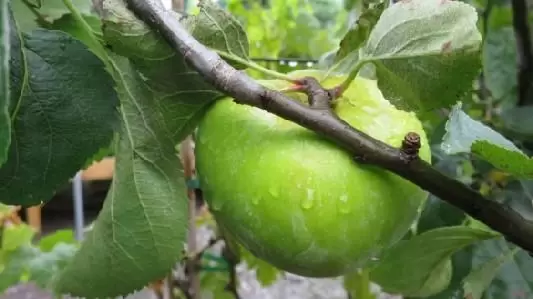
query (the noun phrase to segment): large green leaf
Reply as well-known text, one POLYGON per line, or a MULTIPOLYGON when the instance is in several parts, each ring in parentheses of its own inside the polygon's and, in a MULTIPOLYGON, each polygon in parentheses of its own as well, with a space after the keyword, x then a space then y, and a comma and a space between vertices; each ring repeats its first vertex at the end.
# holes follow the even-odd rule
POLYGON ((517 252, 519 248, 513 248, 513 249, 503 252, 498 256, 486 262, 472 271, 463 281, 465 297, 471 299, 481 299, 484 292, 488 288, 495 277, 498 273, 502 266, 511 259, 517 252))
POLYGON ((9 115, 10 82, 10 68, 9 64, 10 58, 10 36, 11 30, 16 30, 16 28, 11 28, 14 24, 11 20, 11 15, 8 3, 8 0, 0 0, 0 166, 4 163, 7 158, 9 146, 11 141, 11 123, 9 115))
POLYGON ((408 240, 402 240, 387 251, 370 273, 371 280, 377 283, 388 293, 397 293, 414 297, 433 295, 445 289, 451 280, 452 268, 450 259, 453 254, 467 246, 486 239, 496 238, 498 234, 489 231, 461 226, 454 226, 434 229, 415 236, 408 240))
POLYGON ((516 42, 514 32, 512 27, 509 26, 493 30, 489 30, 485 38, 483 50, 483 71, 487 88, 491 93, 492 96, 496 101, 509 99, 514 103, 516 100, 517 75, 516 54, 516 42))
POLYGON ((7 161, 0 169, 0 202, 25 206, 38 204, 50 200, 56 190, 65 184, 84 165, 85 161, 102 147, 110 144, 117 118, 116 107, 118 102, 111 78, 105 70, 102 62, 81 43, 63 32, 38 29, 27 35, 22 35, 24 47, 23 55, 13 56, 12 82, 15 87, 22 81, 22 91, 18 93, 13 92, 11 105, 13 118, 12 140, 7 161))
MULTIPOLYGON (((116 162, 115 174, 112 185, 100 214, 78 253, 56 282, 55 290, 86 298, 122 296, 142 288, 152 281, 164 277, 181 257, 187 224, 187 206, 186 187, 180 161, 174 147, 185 137, 191 133, 206 109, 220 94, 197 73, 188 67, 180 54, 170 48, 160 36, 152 32, 118 1, 109 0, 104 2, 108 18, 104 19, 104 38, 113 51, 125 57, 112 56, 121 103, 122 122, 115 148, 116 162)), ((213 30, 239 28, 221 23, 235 20, 221 18, 217 20, 217 26, 199 21, 206 18, 203 14, 213 15, 214 6, 200 10, 200 16, 186 19, 184 23, 188 30, 194 29, 194 36, 206 34, 213 37, 213 30)), ((210 46, 221 51, 234 48, 233 44, 242 41, 221 39, 212 39, 210 46)), ((227 36, 235 36, 225 32, 227 36)))
POLYGON ((514 144, 496 131, 480 122, 473 119, 461 109, 461 104, 459 103, 453 107, 446 126, 446 132, 441 147, 447 154, 472 153, 487 161, 496 167, 513 175, 524 178, 533 178, 533 160, 527 156, 514 144))
POLYGON ((340 49, 336 52, 335 61, 342 63, 342 59, 351 53, 354 53, 357 58, 360 47, 366 42, 371 31, 378 21, 386 6, 385 1, 379 3, 372 7, 363 11, 357 20, 344 36, 340 43, 340 49))
MULTIPOLYGON (((523 250, 519 250, 499 268, 497 274, 484 291, 483 299, 520 298, 529 298, 533 291, 533 273, 531 270, 533 267, 533 259, 528 253, 523 250)), ((515 250, 514 246, 510 246, 502 237, 501 239, 488 240, 481 243, 474 247, 472 263, 474 269, 478 269, 487 263, 507 252, 515 250)))
MULTIPOLYGON (((117 57, 114 60, 116 71, 122 78, 118 89, 121 102, 122 122, 115 148, 116 162, 114 178, 103 207, 91 231, 83 242, 80 250, 62 274, 56 284, 57 292, 88 298, 114 297, 127 294, 140 289, 150 282, 163 277, 178 260, 185 236, 187 221, 186 217, 187 205, 186 189, 179 157, 176 153, 175 146, 178 141, 172 134, 182 120, 165 118, 159 104, 160 98, 156 97, 143 80, 139 73, 134 70, 128 61, 123 61, 117 57)), ((175 106, 173 111, 188 108, 185 106, 175 106)))
MULTIPOLYGON (((38 1, 32 0, 27 1, 17 0, 15 1, 11 1, 13 5, 13 12, 23 31, 28 32, 41 26, 44 26, 57 20, 70 12, 62 0, 42 0, 38 1), (38 12, 39 18, 34 14, 38 12), (26 5, 26 1, 30 6, 26 5)), ((89 0, 70 0, 78 11, 85 15, 92 15, 92 5, 93 1, 89 0)))
POLYGON ((417 233, 421 233, 439 227, 460 225, 465 218, 465 214, 461 210, 442 200, 433 195, 430 195, 422 211, 419 219, 417 223, 417 233))
POLYGON ((505 110, 501 113, 500 117, 502 125, 502 131, 505 131, 506 135, 511 135, 517 139, 528 140, 533 140, 533 117, 531 117, 533 114, 533 106, 519 106, 517 107, 513 107, 505 110))
POLYGON ((471 89, 472 81, 479 72, 481 35, 476 26, 477 13, 471 5, 459 1, 437 0, 411 0, 397 2, 385 10, 372 31, 366 44, 361 50, 359 64, 370 62, 374 63, 379 86, 387 98, 397 107, 405 110, 426 111, 436 108, 450 106, 460 99, 471 89))
MULTIPOLYGON (((466 247, 453 254, 451 258, 452 264, 452 276, 448 285, 446 289, 438 293, 425 298, 427 299, 465 299, 463 289, 463 283, 464 279, 470 272, 472 268, 472 256, 473 246, 469 246, 471 247, 466 247)), ((412 299, 412 297, 405 297, 405 299, 412 299)))

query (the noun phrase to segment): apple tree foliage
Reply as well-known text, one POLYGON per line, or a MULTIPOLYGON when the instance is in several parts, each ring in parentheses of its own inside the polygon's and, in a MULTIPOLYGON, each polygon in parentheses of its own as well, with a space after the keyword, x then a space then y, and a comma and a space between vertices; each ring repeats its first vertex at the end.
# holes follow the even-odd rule
MULTIPOLYGON (((25 226, 3 230, 0 254, 0 287, 19 281, 22 276, 54 291, 89 298, 114 297, 129 294, 168 274, 172 267, 182 259, 187 229, 187 186, 175 146, 192 133, 208 106, 223 96, 185 63, 183 58, 129 11, 122 0, 103 0, 101 15, 91 10, 89 1, 0 0, 0 203, 28 207, 46 202, 79 170, 112 151, 116 158, 115 176, 102 209, 91 230, 80 246, 43 240, 37 246, 31 242, 32 234, 25 226)), ((334 40, 339 46, 320 62, 326 72, 373 77, 386 97, 399 109, 415 111, 423 122, 431 141, 434 167, 483 193, 488 199, 506 203, 529 220, 533 220, 533 163, 530 157, 533 146, 532 106, 517 106, 517 51, 510 5, 504 1, 405 0, 395 4, 377 1, 345 1, 344 8, 360 13, 339 39, 317 22, 309 29, 289 11, 305 11, 310 5, 293 0, 277 2, 278 10, 241 5, 231 0, 227 10, 209 3, 180 22, 197 40, 220 53, 237 68, 259 75, 250 58, 259 53, 291 53, 290 46, 266 35, 277 30, 293 41, 306 29, 316 45, 334 40), (261 31, 253 16, 259 15, 272 30, 261 31), (273 49, 263 48, 257 41, 270 40, 273 49)), ((343 277, 346 290, 357 299, 376 298, 368 289, 371 282, 379 285, 387 293, 401 294, 406 298, 527 298, 533 294, 533 261, 527 252, 506 241, 504 237, 431 194, 413 229, 370 267, 343 277)), ((280 270, 253 256, 233 240, 225 239, 229 247, 256 270, 260 281, 266 285, 275 282, 280 270)), ((224 288, 229 276, 205 266, 202 272, 202 286, 224 298, 232 296, 224 288)), ((211 256, 225 270, 228 266, 223 258, 211 256)), ((303 14, 303 21, 315 18, 312 13, 303 14)))

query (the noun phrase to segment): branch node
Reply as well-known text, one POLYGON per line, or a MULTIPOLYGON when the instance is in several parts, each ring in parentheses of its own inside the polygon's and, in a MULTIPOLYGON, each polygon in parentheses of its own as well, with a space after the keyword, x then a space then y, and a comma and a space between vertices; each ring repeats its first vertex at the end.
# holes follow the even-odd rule
POLYGON ((414 160, 419 158, 419 157, 418 153, 421 146, 421 141, 420 137, 417 133, 413 132, 408 132, 405 136, 401 146, 400 150, 404 159, 404 161, 408 163, 414 160))
POLYGON ((311 108, 322 110, 331 110, 331 104, 333 100, 333 95, 334 95, 331 91, 324 89, 316 79, 312 77, 305 77, 297 82, 302 86, 308 97, 309 104, 311 108))

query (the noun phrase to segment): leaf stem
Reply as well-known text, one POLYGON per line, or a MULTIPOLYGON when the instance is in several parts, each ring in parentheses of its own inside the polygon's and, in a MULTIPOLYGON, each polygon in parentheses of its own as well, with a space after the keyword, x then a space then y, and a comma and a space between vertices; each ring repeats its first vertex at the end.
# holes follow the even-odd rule
POLYGON ((339 96, 348 88, 351 83, 357 76, 359 72, 364 65, 367 61, 365 60, 359 60, 353 70, 351 71, 349 75, 336 89, 338 91, 337 96, 339 96))
POLYGON ((244 59, 235 55, 222 51, 218 50, 214 50, 218 55, 222 57, 245 65, 250 68, 261 72, 271 77, 291 82, 291 83, 295 83, 298 81, 285 74, 274 71, 266 68, 252 61, 244 59))

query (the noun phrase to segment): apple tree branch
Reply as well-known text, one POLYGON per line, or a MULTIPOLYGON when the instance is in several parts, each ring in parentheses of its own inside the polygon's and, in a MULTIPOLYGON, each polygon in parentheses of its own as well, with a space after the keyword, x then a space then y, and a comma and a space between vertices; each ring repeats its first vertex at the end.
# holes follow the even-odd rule
POLYGON ((155 31, 159 32, 172 48, 182 54, 187 62, 208 82, 221 92, 234 98, 237 103, 258 107, 324 136, 351 153, 358 162, 372 164, 388 170, 410 181, 445 201, 462 210, 472 217, 504 235, 506 239, 528 251, 533 253, 533 223, 526 220, 518 213, 507 206, 484 198, 481 194, 458 181, 443 174, 422 159, 406 158, 405 152, 413 152, 410 146, 416 148, 416 136, 408 136, 405 149, 398 149, 371 137, 353 127, 333 114, 327 109, 316 109, 293 100, 282 93, 265 88, 243 72, 237 70, 227 63, 214 51, 206 47, 189 34, 179 21, 156 0, 125 0, 130 10, 155 31))

